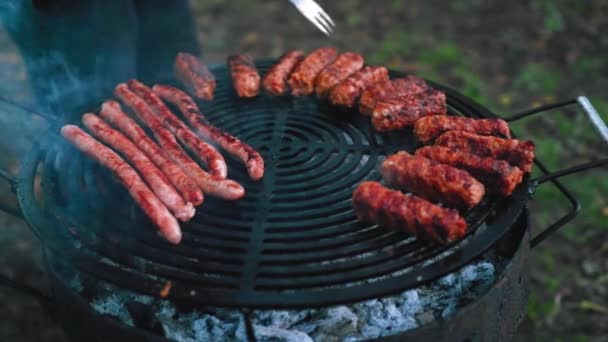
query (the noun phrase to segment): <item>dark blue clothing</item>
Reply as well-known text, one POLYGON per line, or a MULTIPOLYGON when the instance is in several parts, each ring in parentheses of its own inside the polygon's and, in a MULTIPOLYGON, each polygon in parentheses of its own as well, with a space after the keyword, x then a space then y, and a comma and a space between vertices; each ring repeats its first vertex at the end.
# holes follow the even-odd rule
POLYGON ((183 0, 4 0, 0 8, 3 23, 21 52, 27 68, 29 80, 41 111, 67 118, 77 117, 84 110, 93 110, 101 101, 112 96, 112 90, 115 85, 134 77, 149 83, 157 82, 171 75, 175 55, 179 50, 201 55, 188 2, 183 0))

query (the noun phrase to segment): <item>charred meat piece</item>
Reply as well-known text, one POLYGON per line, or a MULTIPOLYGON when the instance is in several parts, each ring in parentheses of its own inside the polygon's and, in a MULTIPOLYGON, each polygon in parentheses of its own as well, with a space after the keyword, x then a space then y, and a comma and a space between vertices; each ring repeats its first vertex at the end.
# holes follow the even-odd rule
POLYGON ((364 63, 364 58, 359 54, 352 52, 347 52, 338 56, 335 60, 319 73, 315 81, 315 86, 316 94, 320 97, 326 97, 331 89, 339 83, 363 67, 364 63))
POLYGON ((375 107, 377 101, 383 100, 387 100, 400 97, 407 95, 419 93, 429 89, 429 87, 425 81, 417 77, 411 75, 406 77, 387 81, 367 88, 362 93, 359 104, 360 113, 364 115, 371 115, 375 107))
POLYGON ((311 95, 314 91, 315 81, 320 72, 328 65, 334 61, 338 54, 336 49, 329 47, 323 47, 312 52, 301 61, 294 69, 288 80, 288 83, 294 96, 298 96, 311 95))
POLYGON ((107 145, 124 155, 127 159, 134 167, 165 206, 172 211, 176 218, 184 222, 188 221, 194 216, 195 210, 191 203, 186 203, 181 196, 170 183, 162 171, 149 159, 145 155, 137 146, 121 133, 115 130, 99 117, 91 113, 83 114, 82 122, 94 136, 107 145))
POLYGON ((272 66, 263 80, 262 84, 265 90, 272 95, 277 96, 284 95, 287 91, 287 79, 298 63, 304 58, 304 52, 297 50, 284 54, 276 64, 272 66))
POLYGON ((103 103, 100 115, 103 118, 132 140, 146 155, 150 159, 159 167, 183 197, 185 201, 190 202, 195 206, 199 205, 203 202, 204 198, 202 191, 197 186, 170 157, 166 152, 162 149, 150 138, 146 134, 142 128, 132 119, 123 112, 119 103, 112 100, 103 103))
POLYGON ((216 82, 215 78, 208 68, 199 58, 187 53, 178 53, 176 57, 174 67, 176 76, 195 97, 206 100, 212 100, 216 86, 216 82))
POLYGON ((354 108, 358 102, 364 90, 369 87, 385 82, 389 79, 388 70, 384 67, 366 66, 361 69, 331 89, 329 96, 330 103, 334 105, 349 108, 354 108))
POLYGON ((245 194, 244 188, 236 182, 226 179, 218 179, 213 177, 202 169, 181 147, 173 135, 154 114, 152 110, 145 102, 129 89, 127 85, 123 83, 115 87, 115 95, 140 118, 139 119, 147 125, 153 133, 159 144, 168 154, 182 169, 201 189, 203 193, 229 200, 234 200, 242 198, 245 194))
POLYGON ((198 158, 204 162, 212 176, 219 179, 225 179, 227 176, 227 166, 223 157, 214 147, 206 143, 192 132, 180 119, 176 117, 157 95, 153 93, 151 89, 136 80, 130 80, 128 83, 129 88, 147 104, 161 121, 178 139, 183 145, 188 147, 198 158))
POLYGON ((148 187, 133 168, 117 154, 109 148, 99 142, 75 125, 67 125, 62 127, 61 132, 64 138, 70 142, 81 151, 111 171, 116 176, 129 192, 136 203, 159 229, 161 233, 169 243, 177 244, 181 241, 182 235, 178 222, 166 207, 148 187))
POLYGON ((260 86, 260 76, 258 72, 253 59, 250 55, 242 54, 228 57, 228 64, 230 68, 234 89, 236 90, 238 97, 246 97, 248 98, 257 96, 259 94, 260 86))
POLYGON ((258 180, 262 178, 264 173, 264 160, 260 154, 249 145, 211 125, 200 112, 198 107, 194 101, 184 92, 176 88, 165 85, 155 85, 152 90, 160 97, 166 101, 178 107, 186 119, 198 133, 205 138, 213 141, 237 159, 239 159, 246 165, 248 173, 251 179, 258 180))
POLYGON ((390 228, 399 231, 404 231, 419 238, 442 244, 447 244, 464 236, 467 229, 467 224, 460 214, 455 210, 446 209, 413 195, 406 195, 398 191, 389 190, 377 182, 366 181, 360 184, 354 192, 352 198, 354 210, 360 220, 390 228))
POLYGON ((414 133, 421 142, 426 144, 431 142, 443 133, 449 131, 464 131, 481 135, 494 136, 505 138, 511 138, 509 126, 507 122, 501 119, 496 118, 490 119, 479 119, 455 116, 437 115, 422 117, 414 123, 414 133))
POLYGON ((381 173, 386 185, 407 192, 412 192, 424 198, 434 202, 440 202, 446 205, 461 208, 471 208, 478 204, 482 199, 485 193, 485 187, 467 172, 448 165, 440 164, 424 157, 409 154, 403 150, 386 158, 381 167, 381 173))
POLYGON ((372 124, 377 132, 384 132, 401 129, 408 126, 412 126, 417 120, 425 116, 434 115, 447 115, 447 106, 445 93, 433 89, 429 89, 423 92, 392 99, 377 101, 372 114, 372 124))
POLYGON ((451 131, 443 134, 436 140, 435 144, 453 149, 478 155, 482 157, 488 157, 506 161, 513 165, 518 167, 527 174, 531 172, 535 155, 535 147, 533 141, 528 141, 513 139, 506 139, 488 136, 483 136, 467 132, 459 131, 451 131))
POLYGON ((488 192, 491 192, 506 196, 511 195, 516 187, 521 183, 524 175, 523 171, 517 167, 510 164, 506 161, 485 157, 481 157, 471 153, 456 150, 441 146, 426 146, 416 151, 416 155, 422 156, 439 163, 452 166, 467 171, 474 177, 485 185, 488 192))

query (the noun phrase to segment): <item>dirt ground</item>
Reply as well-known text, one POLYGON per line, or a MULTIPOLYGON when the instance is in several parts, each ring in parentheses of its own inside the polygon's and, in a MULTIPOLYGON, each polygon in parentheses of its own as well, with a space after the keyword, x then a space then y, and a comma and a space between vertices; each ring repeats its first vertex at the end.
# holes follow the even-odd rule
MULTIPOLYGON (((329 39, 318 32, 285 1, 191 1, 197 23, 198 37, 208 62, 222 62, 228 53, 247 52, 259 57, 275 57, 290 49, 308 50, 325 44, 362 52, 370 62, 418 74, 459 89, 501 115, 506 115, 544 103, 585 94, 590 97, 605 120, 608 116, 608 1, 543 0, 507 2, 470 0, 445 1, 364 1, 360 0, 320 1, 338 25, 329 39)), ((562 341, 608 341, 608 167, 567 178, 565 183, 581 201, 583 210, 577 218, 534 250, 531 263, 532 290, 526 319, 517 340, 562 341)), ((608 155, 608 150, 579 110, 551 112, 545 117, 529 119, 514 126, 517 134, 535 139, 539 158, 555 169, 608 155)), ((0 287, 0 341, 65 341, 62 331, 31 298, 0 287)), ((40 245, 24 225, 11 217, 0 214, 0 272, 18 280, 44 287, 44 274, 40 265, 40 245)), ((567 209, 564 199, 550 186, 543 186, 536 194, 531 206, 534 231, 539 231, 567 209)), ((18 85, 3 83, 3 79, 25 78, 23 68, 10 68, 19 62, 5 37, 0 39, 0 48, 9 51, 0 53, 0 88, 4 95, 20 96, 28 90, 18 85)), ((1 199, 10 198, 6 188, 1 199)))

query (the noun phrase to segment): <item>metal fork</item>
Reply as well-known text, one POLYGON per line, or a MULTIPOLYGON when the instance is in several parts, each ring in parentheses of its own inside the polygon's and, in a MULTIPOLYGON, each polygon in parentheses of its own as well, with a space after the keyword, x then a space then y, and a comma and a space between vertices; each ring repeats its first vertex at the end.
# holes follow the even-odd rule
POLYGON ((310 21, 320 30, 327 35, 333 32, 335 25, 333 21, 329 16, 315 1, 311 0, 290 0, 291 3, 295 5, 298 10, 310 21))

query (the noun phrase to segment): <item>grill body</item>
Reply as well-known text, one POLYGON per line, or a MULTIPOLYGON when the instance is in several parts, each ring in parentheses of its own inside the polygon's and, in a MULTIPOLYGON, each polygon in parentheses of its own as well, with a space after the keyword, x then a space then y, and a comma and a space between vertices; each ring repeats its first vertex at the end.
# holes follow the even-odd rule
MULTIPOLYGON (((20 204, 28 221, 50 253, 94 277, 134 291, 157 296, 168 281, 172 282, 171 299, 208 305, 259 308, 306 308, 359 301, 400 292, 452 272, 473 260, 493 245, 512 226, 528 199, 529 177, 507 198, 487 196, 479 205, 464 214, 470 229, 466 237, 447 246, 429 244, 406 234, 358 221, 351 207, 352 190, 363 180, 380 180, 378 166, 386 156, 400 150, 414 151, 418 146, 411 130, 382 134, 375 133, 367 118, 352 112, 339 112, 313 97, 293 98, 273 98, 265 95, 252 99, 237 99, 226 66, 212 68, 218 80, 215 101, 198 103, 210 122, 251 144, 265 156, 266 176, 259 182, 251 182, 241 164, 229 160, 229 176, 242 183, 249 193, 243 200, 231 202, 208 198, 192 221, 182 224, 184 239, 180 246, 172 246, 157 236, 156 229, 133 203, 125 189, 112 178, 109 172, 81 154, 58 136, 55 129, 41 139, 25 159, 18 187, 20 204), (40 177, 41 193, 37 193, 34 179, 40 177)), ((455 91, 438 85, 432 85, 445 91, 450 114, 490 118, 492 113, 455 91)), ((273 62, 261 62, 257 64, 263 73, 273 62)), ((100 104, 92 104, 86 111, 94 111, 100 104)))
MULTIPOLYGON (((524 316, 528 293, 528 259, 530 248, 529 217, 526 209, 506 236, 502 237, 492 249, 511 259, 497 276, 494 285, 477 299, 459 310, 452 316, 446 319, 439 319, 415 329, 382 339, 387 342, 400 341, 510 341, 524 316)), ((84 341, 103 342, 107 341, 126 342, 167 342, 160 331, 153 332, 154 328, 130 327, 113 318, 95 313, 88 301, 73 291, 57 274, 53 267, 49 266, 53 289, 53 296, 49 308, 55 318, 59 319, 71 341, 84 341)))

